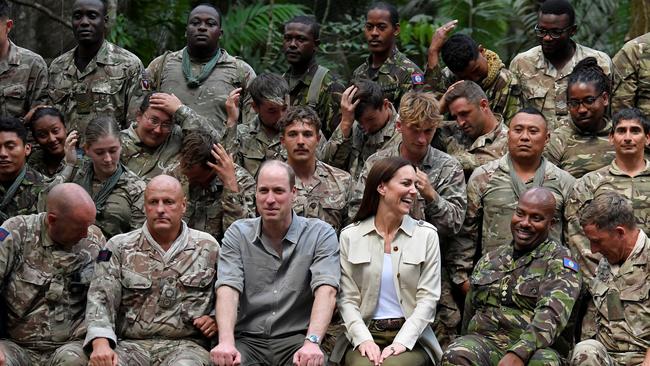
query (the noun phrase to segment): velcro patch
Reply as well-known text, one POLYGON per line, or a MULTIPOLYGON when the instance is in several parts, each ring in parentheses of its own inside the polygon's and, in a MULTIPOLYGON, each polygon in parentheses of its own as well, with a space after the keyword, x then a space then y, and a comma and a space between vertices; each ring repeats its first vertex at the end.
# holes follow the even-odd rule
POLYGON ((11 233, 7 230, 1 227, 0 228, 0 241, 4 241, 10 234, 11 233))
POLYGON ((108 262, 110 259, 112 255, 112 253, 110 250, 106 249, 103 249, 99 251, 97 258, 97 262, 108 262))
POLYGON ((421 73, 414 72, 411 76, 412 82, 415 85, 420 85, 424 83, 424 75, 421 73))
POLYGON ((565 268, 568 268, 574 271, 574 272, 578 272, 579 270, 579 265, 573 260, 567 257, 564 257, 563 260, 563 264, 565 268))

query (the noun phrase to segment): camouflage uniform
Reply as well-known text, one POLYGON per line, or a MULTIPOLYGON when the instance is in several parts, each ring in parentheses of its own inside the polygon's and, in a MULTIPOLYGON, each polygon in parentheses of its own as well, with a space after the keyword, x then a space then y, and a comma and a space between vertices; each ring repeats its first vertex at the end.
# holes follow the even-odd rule
POLYGON ((579 212, 585 203, 605 191, 612 190, 624 195, 632 204, 636 220, 640 228, 646 232, 650 232, 650 161, 646 160, 646 168, 635 176, 631 177, 621 170, 614 161, 609 165, 593 172, 587 174, 577 180, 566 205, 565 216, 567 223, 565 235, 569 246, 581 267, 586 279, 591 280, 594 276, 599 262, 602 256, 591 252, 589 240, 584 235, 582 228, 579 223, 579 212))
POLYGON ((470 280, 471 286, 466 303, 465 314, 469 321, 466 335, 456 340, 443 355, 442 365, 496 365, 506 352, 513 352, 528 365, 560 365, 561 361, 558 353, 551 348, 566 325, 580 291, 581 279, 578 267, 570 258, 569 250, 556 242, 547 239, 531 250, 516 257, 513 244, 502 245, 487 254, 478 262, 470 280))
POLYGON ((141 82, 141 75, 144 68, 140 60, 134 54, 105 40, 100 49, 84 70, 79 70, 75 64, 75 48, 58 57, 51 63, 50 68, 48 93, 52 104, 64 114, 68 131, 78 130, 82 137, 89 122, 99 116, 112 116, 123 129, 129 125, 128 116, 130 111, 137 109, 136 100, 142 95, 141 82))
POLYGON ((46 152, 42 149, 33 149, 28 157, 28 163, 30 168, 46 177, 51 177, 61 172, 65 166, 65 161, 62 157, 57 167, 56 171, 51 171, 46 162, 46 152))
POLYGON ((253 177, 244 169, 238 165, 235 165, 235 171, 239 192, 235 193, 228 189, 224 188, 223 183, 216 176, 208 188, 190 185, 185 215, 185 219, 190 227, 210 234, 221 241, 225 231, 235 220, 255 217, 255 191, 256 183, 253 177))
POLYGON ((576 178, 579 178, 588 173, 609 165, 615 159, 615 152, 609 142, 609 136, 612 126, 611 120, 607 119, 606 124, 602 129, 594 133, 586 132, 582 131, 571 121, 568 125, 564 125, 556 129, 551 135, 549 143, 545 147, 544 155, 551 162, 560 168, 566 171, 576 178))
POLYGON ((46 63, 41 56, 27 49, 16 46, 13 42, 9 41, 9 52, 7 57, 0 62, 0 90, 2 90, 2 95, 0 95, 0 115, 21 118, 34 106, 47 103, 47 94, 46 90, 48 81, 48 72, 46 63))
POLYGON ((295 185, 297 190, 293 204, 293 209, 297 215, 309 218, 318 218, 330 224, 338 233, 344 227, 347 222, 348 195, 352 187, 352 182, 350 174, 340 169, 335 168, 320 161, 316 161, 316 167, 312 179, 311 184, 307 186, 296 176, 296 180, 295 185))
POLYGON ((100 249, 104 247, 105 240, 98 227, 93 226, 89 228, 87 237, 81 240, 68 251, 59 249, 49 236, 45 225, 46 213, 32 215, 16 216, 4 222, 0 231, 0 287, 3 299, 7 308, 7 333, 12 342, 0 341, 0 348, 3 348, 9 365, 64 365, 86 365, 73 358, 66 357, 56 350, 69 341, 82 338, 86 330, 83 320, 86 303, 86 295, 94 269, 94 261, 100 249))
POLYGON ((646 116, 650 115, 650 33, 647 33, 626 43, 618 53, 613 57, 615 87, 611 101, 612 111, 616 112, 621 109, 628 107, 638 107, 646 116))
POLYGON ((436 130, 436 134, 432 143, 433 146, 449 154, 458 160, 461 164, 465 173, 465 177, 468 178, 474 170, 480 166, 503 156, 507 151, 507 136, 508 128, 503 122, 503 116, 495 114, 498 124, 494 130, 473 140, 469 136, 465 134, 456 121, 444 121, 436 130))
MULTIPOLYGON (((519 89, 513 83, 513 75, 505 66, 502 61, 496 53, 486 49, 485 54, 488 64, 488 75, 478 83, 486 94, 492 111, 505 117, 505 122, 508 123, 512 117, 521 107, 522 103, 519 89)), ((427 68, 425 73, 426 89, 429 89, 440 97, 445 93, 450 86, 459 80, 447 66, 442 71, 439 65, 432 69, 427 68)))
MULTIPOLYGON (((230 91, 240 87, 244 88, 241 105, 243 106, 241 120, 250 121, 254 115, 251 105, 251 98, 245 91, 249 84, 256 76, 254 70, 244 61, 229 55, 226 51, 222 49, 215 68, 208 78, 197 88, 189 88, 182 70, 182 61, 184 49, 178 51, 165 53, 153 60, 148 66, 147 70, 152 79, 152 86, 156 91, 174 94, 188 107, 204 119, 204 128, 220 140, 226 133, 225 125, 227 118, 225 103, 230 91)), ((190 61, 193 74, 198 76, 206 62, 198 62, 190 61)), ((177 114, 184 112, 180 109, 177 114)))
MULTIPOLYGON (((96 225, 102 229, 102 231, 107 238, 111 238, 118 234, 128 232, 142 225, 145 220, 145 216, 143 211, 144 201, 144 192, 146 185, 143 180, 127 168, 120 177, 107 199, 103 209, 98 207, 96 219, 96 225)), ((79 166, 72 174, 71 182, 79 184, 86 189, 91 197, 100 190, 104 182, 99 181, 93 173, 93 168, 92 161, 88 159, 83 159, 79 166), (91 192, 83 183, 87 178, 87 174, 93 174, 91 192)))
POLYGON ((341 117, 340 110, 341 94, 346 89, 340 78, 331 71, 326 73, 319 88, 317 103, 311 104, 308 98, 308 93, 317 70, 319 66, 314 59, 305 74, 298 78, 291 77, 291 70, 289 70, 283 75, 290 87, 290 102, 292 106, 303 105, 312 107, 317 113, 321 121, 322 129, 329 138, 339 123, 341 117))
MULTIPOLYGON (((444 265, 441 275, 441 296, 437 306, 437 315, 433 325, 434 331, 443 349, 457 334, 457 327, 460 322, 461 315, 452 295, 450 267, 446 264, 448 260, 448 239, 457 234, 461 227, 467 203, 465 193, 466 187, 462 167, 456 159, 430 146, 427 154, 417 167, 428 176, 429 181, 439 196, 432 202, 426 203, 423 197, 418 193, 417 200, 411 208, 410 215, 417 220, 425 220, 435 226, 441 238, 440 242, 444 265)), ((367 176, 374 163, 385 158, 400 156, 401 135, 399 135, 398 142, 383 150, 379 151, 368 158, 350 199, 349 208, 351 219, 356 214, 362 198, 367 176)))
POLYGON ((594 365, 636 365, 641 364, 650 345, 650 273, 647 269, 650 257, 650 240, 641 229, 634 248, 627 259, 614 271, 609 263, 605 258, 601 259, 597 269, 597 273, 590 286, 594 302, 597 309, 596 315, 597 331, 595 340, 581 342, 575 347, 570 364, 587 366, 594 365))
POLYGON ((574 43, 575 49, 573 57, 565 64, 561 70, 557 70, 545 57, 540 45, 517 55, 512 61, 510 67, 523 99, 528 101, 531 106, 541 111, 546 116, 551 130, 569 122, 570 118, 567 103, 567 90, 568 76, 572 71, 577 63, 587 57, 594 57, 607 76, 611 74, 612 62, 609 56, 602 52, 574 43))
POLYGON ((352 81, 365 79, 373 81, 380 85, 385 96, 398 110, 402 96, 407 92, 415 88, 421 88, 424 83, 424 75, 421 69, 395 47, 392 51, 391 54, 378 69, 372 69, 372 55, 369 55, 365 62, 354 70, 352 77, 352 81))
POLYGON ((155 148, 144 146, 135 130, 136 126, 133 123, 129 128, 121 131, 120 136, 120 140, 122 148, 121 155, 121 160, 123 164, 141 178, 147 181, 156 176, 161 174, 170 166, 177 164, 179 157, 178 157, 182 144, 183 135, 180 126, 174 125, 167 139, 159 146, 155 148))
MULTIPOLYGON (((517 200, 511 179, 508 162, 509 154, 504 157, 486 164, 476 169, 468 181, 467 190, 467 209, 464 222, 460 234, 452 238, 452 242, 450 246, 452 268, 456 276, 451 278, 455 284, 461 284, 467 280, 472 270, 474 257, 478 254, 482 255, 497 248, 504 243, 508 243, 512 241, 510 226, 512 216, 516 208, 517 200)), ((562 242, 563 214, 565 206, 575 180, 570 174, 558 168, 550 162, 546 162, 546 167, 542 186, 550 190, 555 198, 556 202, 555 218, 557 222, 551 229, 549 236, 551 240, 562 242)), ((529 188, 533 187, 533 178, 523 183, 529 188)))
POLYGON ((373 154, 378 151, 386 148, 395 143, 399 134, 396 130, 396 121, 399 115, 391 104, 392 117, 384 127, 371 135, 366 134, 361 128, 357 121, 354 122, 350 136, 346 138, 343 137, 340 126, 335 131, 325 146, 321 160, 326 163, 338 168, 342 169, 350 173, 354 182, 358 179, 363 169, 366 160, 373 154))
POLYGON ((182 232, 166 253, 153 239, 146 226, 112 238, 105 246, 111 254, 98 257, 94 276, 90 286, 86 313, 87 333, 82 349, 81 343, 68 344, 66 352, 77 354, 79 358, 89 362, 84 349, 90 351, 92 339, 107 338, 116 351, 121 365, 211 365, 209 352, 204 348, 206 341, 199 329, 192 324, 194 320, 209 313, 214 309, 215 297, 214 285, 219 248, 218 242, 208 234, 188 228, 183 222, 182 232))
MULTIPOLYGON (((38 213, 38 204, 39 196, 46 188, 47 184, 44 176, 30 168, 29 165, 25 165, 26 169, 25 175, 14 195, 5 208, 0 210, 0 220, 4 221, 7 218, 19 215, 26 215, 38 213), (7 217, 2 217, 3 214, 7 217)), ((0 202, 4 199, 9 187, 0 183, 0 202)))

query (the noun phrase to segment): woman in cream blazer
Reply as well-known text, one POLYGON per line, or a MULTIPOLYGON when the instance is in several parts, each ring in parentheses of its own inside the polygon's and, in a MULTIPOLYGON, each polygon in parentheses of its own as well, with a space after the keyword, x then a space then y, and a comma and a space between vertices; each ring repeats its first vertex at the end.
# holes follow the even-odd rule
POLYGON ((342 230, 340 239, 341 281, 338 305, 346 330, 346 337, 339 337, 332 354, 332 361, 337 362, 344 359, 347 366, 370 365, 428 365, 439 359, 442 352, 430 325, 434 320, 436 306, 440 295, 440 259, 438 235, 435 227, 428 223, 412 219, 408 214, 412 204, 417 199, 416 174, 414 167, 405 159, 397 157, 376 162, 369 173, 361 205, 353 224, 342 230))

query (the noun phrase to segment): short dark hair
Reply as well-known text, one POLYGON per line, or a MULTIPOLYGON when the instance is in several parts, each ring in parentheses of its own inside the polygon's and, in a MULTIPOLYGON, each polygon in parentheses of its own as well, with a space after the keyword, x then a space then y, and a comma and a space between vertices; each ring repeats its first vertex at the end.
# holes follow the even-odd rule
POLYGON ((618 226, 623 226, 629 229, 633 229, 637 227, 634 210, 628 199, 620 193, 613 191, 605 191, 586 203, 579 212, 579 219, 580 225, 584 228, 585 226, 594 225, 601 230, 613 231, 618 226))
MULTIPOLYGON (((102 15, 105 16, 108 14, 108 8, 105 0, 95 0, 98 2, 102 5, 102 15)), ((77 0, 74 2, 79 1, 77 0)))
POLYGON ((0 0, 0 19, 5 18, 9 18, 11 15, 11 8, 9 3, 5 0, 0 0))
POLYGON ((293 23, 297 23, 309 26, 310 31, 314 40, 318 40, 320 36, 320 25, 313 16, 299 15, 294 17, 283 25, 286 27, 289 24, 293 23))
POLYGON ((463 80, 455 84, 454 87, 447 91, 444 95, 444 101, 448 106, 456 100, 461 98, 465 98, 468 102, 474 105, 479 105, 482 99, 489 100, 483 89, 476 83, 470 80, 463 80))
POLYGON ((525 114, 533 115, 541 117, 543 120, 548 131, 549 126, 548 125, 548 121, 544 114, 541 111, 534 107, 530 106, 527 106, 522 108, 515 113, 511 119, 511 121, 513 120, 516 115, 524 113, 525 114))
POLYGON ((574 84, 579 83, 585 83, 594 85, 598 94, 600 94, 604 92, 611 93, 611 82, 610 77, 607 76, 597 62, 596 58, 592 57, 587 57, 579 62, 574 68, 568 78, 567 99, 569 98, 569 87, 574 84))
POLYGON ((353 103, 358 100, 359 102, 355 109, 355 119, 359 120, 367 108, 380 109, 384 102, 384 96, 380 85, 375 82, 365 79, 354 82, 354 84, 357 88, 357 91, 353 99, 353 103))
POLYGON ((295 172, 291 166, 285 162, 280 160, 271 159, 269 160, 265 160, 260 166, 257 173, 256 184, 258 180, 259 182, 259 177, 262 170, 269 166, 273 165, 278 166, 282 168, 286 171, 289 183, 289 187, 292 188, 295 186, 295 172))
POLYGON ((321 126, 320 118, 313 108, 306 106, 293 106, 289 107, 284 115, 278 122, 278 127, 282 135, 284 135, 285 128, 290 125, 296 121, 305 122, 315 128, 318 134, 320 132, 321 126))
POLYGON ((575 23, 575 11, 573 7, 568 0, 547 0, 542 3, 540 10, 540 14, 548 14, 561 15, 566 14, 569 19, 569 26, 573 26, 575 23))
POLYGON ((33 135, 36 122, 40 119, 46 116, 51 116, 59 119, 65 127, 65 119, 63 114, 56 108, 47 106, 48 107, 43 107, 39 108, 34 112, 29 121, 27 121, 26 126, 31 130, 33 135))
POLYGON ((353 219, 353 222, 361 221, 376 214, 380 199, 380 195, 377 189, 380 184, 390 181, 399 169, 405 166, 413 166, 413 164, 404 158, 398 156, 396 157, 391 157, 379 160, 373 165, 368 174, 365 184, 363 195, 359 209, 353 219))
POLYGON ((375 9, 388 11, 390 15, 390 19, 391 23, 395 26, 399 24, 399 14, 397 9, 394 5, 384 2, 375 2, 368 6, 366 14, 367 19, 367 13, 375 9))
POLYGON ((626 120, 634 120, 638 121, 641 125, 643 129, 645 134, 650 133, 650 124, 647 119, 645 115, 637 108, 625 108, 620 110, 612 116, 612 128, 609 134, 614 134, 616 127, 621 121, 626 120))
POLYGON ((471 61, 476 60, 479 56, 479 46, 472 38, 464 34, 453 34, 443 45, 440 52, 445 65, 453 72, 458 73, 466 69, 471 61))
POLYGON ((258 106, 266 100, 269 100, 275 102, 278 100, 284 100, 290 91, 289 86, 286 80, 278 74, 272 73, 263 73, 256 76, 251 82, 248 88, 248 90, 254 103, 258 106))
POLYGON ((140 105, 138 109, 140 113, 143 113, 147 111, 150 106, 150 99, 154 92, 149 92, 145 94, 140 105))
POLYGON ((18 118, 5 116, 6 117, 0 117, 0 132, 14 132, 22 140, 23 144, 27 144, 27 133, 28 133, 26 128, 23 124, 18 118))
POLYGON ((188 14, 187 22, 189 22, 189 18, 192 12, 197 8, 201 6, 209 7, 213 9, 217 12, 217 19, 219 23, 220 27, 222 23, 222 16, 221 12, 217 6, 213 4, 207 2, 203 2, 198 4, 192 8, 188 14))
POLYGON ((217 140, 209 134, 201 130, 193 130, 186 135, 183 139, 183 145, 180 151, 180 161, 182 167, 190 167, 199 164, 208 167, 207 162, 216 163, 216 159, 212 156, 212 145, 217 143, 217 140))

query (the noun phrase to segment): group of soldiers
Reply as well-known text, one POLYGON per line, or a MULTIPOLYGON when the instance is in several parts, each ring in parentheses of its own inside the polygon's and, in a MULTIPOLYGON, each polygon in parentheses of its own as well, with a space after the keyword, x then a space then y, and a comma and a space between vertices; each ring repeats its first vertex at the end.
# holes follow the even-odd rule
POLYGON ((349 85, 317 61, 320 27, 311 16, 298 16, 284 25, 283 50, 289 67, 284 75, 256 72, 244 61, 220 48, 222 14, 207 3, 192 8, 186 24, 187 47, 158 56, 146 69, 134 54, 105 40, 107 9, 102 0, 75 0, 71 17, 76 46, 47 65, 40 56, 13 43, 8 36, 14 25, 7 2, 0 0, 0 210, 3 223, 0 229, 0 365, 319 365, 340 360, 347 327, 335 311, 340 272, 337 236, 352 220, 360 205, 369 171, 381 159, 400 156, 416 166, 418 195, 409 215, 434 225, 440 238, 442 261, 440 298, 432 328, 443 349, 434 358, 443 365, 650 365, 650 239, 650 161, 645 157, 650 135, 649 33, 630 41, 613 58, 571 40, 577 29, 574 10, 567 0, 543 1, 534 30, 540 45, 517 55, 507 68, 498 55, 461 33, 451 35, 458 22, 443 24, 433 35, 424 69, 398 51, 399 16, 393 4, 375 3, 368 8, 364 32, 370 56, 354 72, 349 85))

